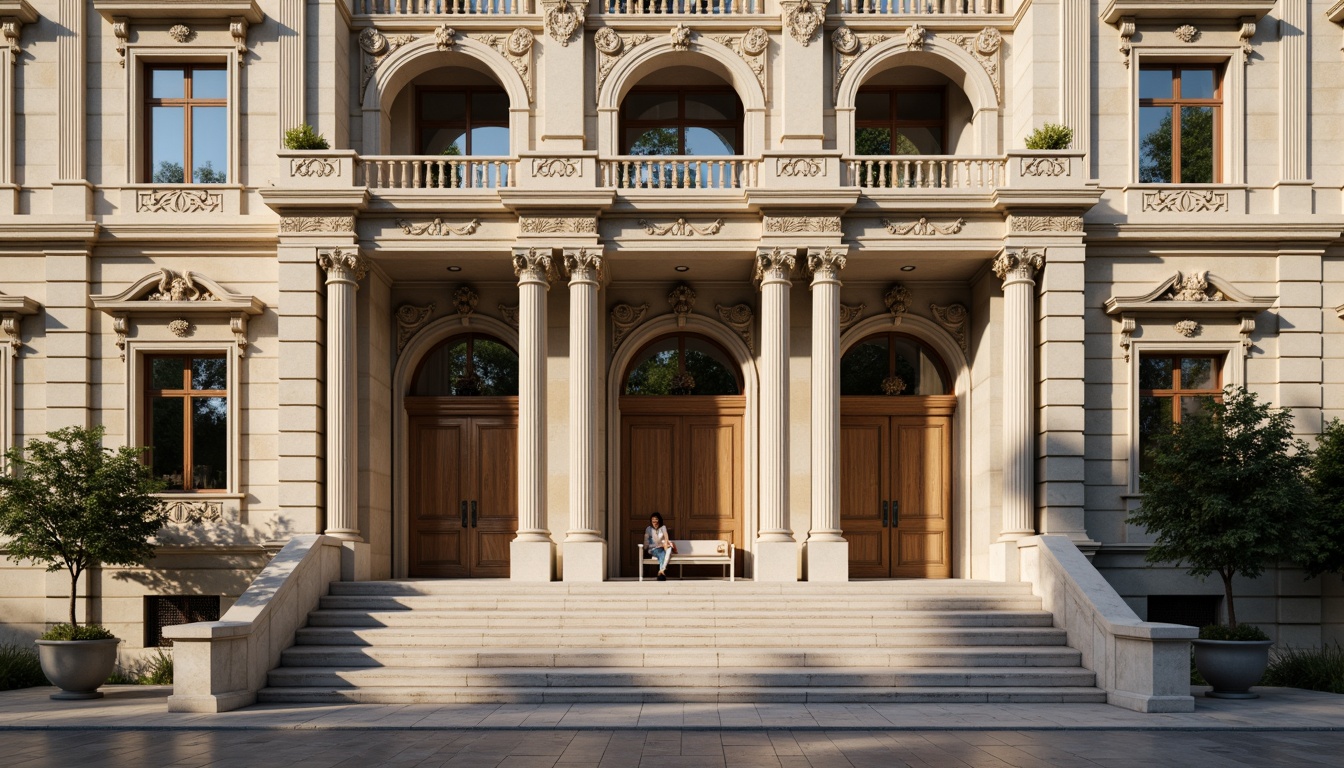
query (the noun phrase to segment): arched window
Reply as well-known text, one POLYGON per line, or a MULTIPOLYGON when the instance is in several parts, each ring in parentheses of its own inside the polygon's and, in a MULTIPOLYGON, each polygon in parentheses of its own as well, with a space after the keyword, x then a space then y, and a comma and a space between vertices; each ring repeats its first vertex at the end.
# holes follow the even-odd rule
POLYGON ((498 86, 417 86, 416 91, 416 118, 418 155, 506 156, 510 154, 509 129, 509 100, 506 92, 498 86))
POLYGON ((947 153, 948 139, 948 110, 945 86, 880 86, 866 85, 857 93, 855 119, 855 155, 938 155, 947 153))
POLYGON ((638 87, 630 92, 622 102, 621 153, 631 155, 736 155, 741 153, 743 145, 743 107, 735 91, 725 84, 721 86, 701 85, 665 85, 638 87))
POLYGON ((741 395, 741 386, 735 365, 725 351, 715 343, 703 337, 686 333, 677 333, 654 340, 636 354, 627 370, 623 395, 741 395))
POLYGON ((421 363, 416 373, 410 395, 415 396, 516 396, 518 392, 518 355, 512 348, 494 337, 473 333, 451 337, 432 350, 421 363))
POLYGON ((947 372, 938 356, 921 341, 903 334, 888 332, 870 336, 851 346, 841 359, 841 395, 883 396, 942 395, 949 393, 947 372))

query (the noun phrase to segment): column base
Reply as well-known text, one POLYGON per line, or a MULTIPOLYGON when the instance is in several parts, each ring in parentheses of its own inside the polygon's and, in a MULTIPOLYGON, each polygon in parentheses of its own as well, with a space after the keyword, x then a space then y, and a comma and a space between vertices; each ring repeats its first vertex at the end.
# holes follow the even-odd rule
POLYGON ((990 545, 989 560, 989 578, 994 581, 1013 582, 1021 581, 1019 548, 1017 540, 997 541, 990 545))
POLYGON ((367 581, 371 579, 371 545, 365 542, 343 541, 341 545, 341 581, 367 581))
POLYGON ((555 543, 548 541, 531 541, 514 539, 510 544, 510 580, 518 582, 549 582, 553 580, 555 571, 556 551, 555 543))
POLYGON ((799 576, 798 543, 791 541, 757 541, 755 545, 754 572, 753 577, 756 582, 798 582, 799 576))
POLYGON ((845 582, 849 581, 848 542, 843 540, 839 541, 808 541, 806 547, 807 581, 812 582, 845 582))
POLYGON ((563 559, 562 564, 562 579, 566 582, 601 582, 606 580, 606 541, 567 541, 562 544, 563 559))

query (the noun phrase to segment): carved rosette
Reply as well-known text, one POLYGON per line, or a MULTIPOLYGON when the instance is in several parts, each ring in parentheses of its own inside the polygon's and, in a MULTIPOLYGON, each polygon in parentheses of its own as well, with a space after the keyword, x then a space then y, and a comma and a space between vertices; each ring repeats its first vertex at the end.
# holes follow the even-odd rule
POLYGON ((1005 249, 995 259, 992 265, 992 269, 996 276, 1003 281, 1005 286, 1013 282, 1033 280, 1036 272, 1045 265, 1044 251, 1023 249, 1005 249))
POLYGON ((807 260, 807 266, 813 277, 813 282, 832 281, 838 280, 840 271, 844 268, 847 262, 844 251, 828 246, 822 249, 809 249, 807 260))
POLYGON ((884 302, 888 311, 892 316, 892 326, 899 326, 904 316, 908 312, 912 296, 910 290, 900 283, 894 283, 884 295, 884 302))
POLYGON ((1057 232, 1080 233, 1084 231, 1083 217, 1075 216, 1026 216, 1010 215, 1008 218, 1009 232, 1057 232))
POLYGON ((740 35, 718 35, 711 38, 716 42, 728 48, 747 63, 755 75, 764 92, 769 93, 767 78, 767 59, 765 55, 769 45, 769 34, 763 27, 755 27, 740 35))
POLYGON ((871 47, 888 39, 887 35, 880 34, 872 35, 861 35, 854 33, 849 27, 839 27, 832 34, 832 43, 835 50, 834 62, 835 72, 833 79, 833 99, 838 97, 839 91, 847 73, 858 58, 871 47))
POLYGON ((839 326, 842 331, 847 329, 859 321, 867 305, 863 303, 856 305, 848 305, 841 303, 839 306, 839 326))
POLYGON ((513 256, 513 262, 514 270, 520 284, 524 282, 541 282, 548 285, 552 274, 553 266, 550 248, 515 249, 513 256))
POLYGON ((585 21, 587 6, 586 2, 571 3, 566 0, 559 0, 554 3, 546 3, 546 9, 544 15, 544 26, 548 35, 563 46, 567 47, 574 37, 582 28, 585 21))
POLYGON ((687 283, 681 283, 674 287, 668 296, 668 301, 676 318, 678 327, 684 327, 687 319, 692 312, 696 299, 696 292, 687 283))
POLYGON ((517 28, 507 36, 492 34, 473 35, 472 38, 492 48, 507 60, 519 75, 522 80, 530 102, 535 101, 534 90, 535 85, 533 76, 532 57, 535 38, 531 30, 524 28, 517 28))
POLYGON ((638 306, 626 304, 618 304, 613 307, 611 313, 611 318, 613 329, 613 349, 618 347, 631 330, 640 324, 651 306, 646 303, 638 306))
POLYGON ((920 217, 917 221, 905 223, 898 223, 883 219, 882 223, 890 234, 901 236, 913 235, 918 236, 953 235, 960 233, 965 224, 965 220, 960 218, 949 224, 938 224, 930 221, 926 218, 920 217))
POLYGON ((596 83, 595 96, 600 97, 602 86, 617 62, 632 49, 650 40, 650 36, 645 34, 621 35, 609 27, 602 27, 595 32, 593 38, 595 50, 598 54, 596 64, 596 83))
POLYGON ((1173 327, 1176 331, 1186 338, 1192 338, 1200 334, 1202 329, 1199 323, 1191 319, 1186 319, 1176 322, 1173 327))
POLYGON ((168 31, 168 35, 175 41, 180 44, 184 44, 192 40, 195 36, 195 32, 187 26, 183 24, 175 24, 168 31))
POLYGON ((719 233, 723 225, 723 219, 717 219, 709 224, 701 227, 692 224, 683 218, 678 218, 674 223, 666 225, 656 225, 644 219, 638 220, 639 226, 643 228, 648 235, 657 236, 689 237, 694 236, 712 236, 719 233))
POLYGON ((1187 44, 1194 43, 1201 35, 1200 31, 1195 26, 1188 24, 1177 27, 1173 32, 1180 41, 1187 44))
POLYGON ((586 282, 600 282, 602 275, 602 267, 603 257, 600 249, 577 248, 573 249, 566 249, 563 254, 564 268, 569 277, 571 283, 586 282))
POLYGON ((956 304, 945 306, 930 303, 930 310, 936 322, 951 334, 963 352, 968 350, 968 342, 966 332, 968 317, 968 311, 964 305, 956 304))
POLYGON ((169 322, 167 328, 173 335, 179 338, 185 338, 191 335, 193 328, 192 324, 185 319, 179 318, 169 322))
POLYGON ((411 338, 428 323, 431 315, 437 306, 432 303, 424 307, 418 307, 409 304, 401 306, 397 311, 395 316, 398 327, 397 344, 397 353, 401 353, 411 338))
POLYGON ((754 353, 754 337, 752 328, 754 320, 754 314, 750 306, 744 302, 730 306, 716 303, 716 309, 722 321, 734 330, 744 341, 750 351, 754 353))
POLYGON ((1002 103, 1002 90, 999 57, 1003 42, 1002 36, 996 28, 986 27, 974 36, 964 35, 949 35, 948 40, 970 53, 980 64, 992 81, 997 102, 1002 103))
POLYGON ((756 258, 754 278, 758 283, 783 281, 787 282, 796 264, 795 256, 792 252, 777 247, 759 251, 756 258))
POLYGON ((327 273, 327 283, 344 282, 358 283, 366 276, 369 265, 367 260, 357 250, 336 248, 328 252, 319 253, 317 259, 318 263, 327 273))
POLYGON ((423 224, 413 224, 405 219, 397 218, 395 222, 405 235, 416 236, 422 236, 445 237, 450 235, 467 236, 474 234, 480 226, 480 219, 474 219, 461 226, 454 226, 446 223, 436 217, 433 221, 423 224))
POLYGON ((785 25, 793 38, 804 46, 808 46, 816 34, 822 27, 826 18, 826 6, 824 2, 814 2, 810 0, 800 0, 796 2, 788 2, 784 3, 783 20, 785 25))

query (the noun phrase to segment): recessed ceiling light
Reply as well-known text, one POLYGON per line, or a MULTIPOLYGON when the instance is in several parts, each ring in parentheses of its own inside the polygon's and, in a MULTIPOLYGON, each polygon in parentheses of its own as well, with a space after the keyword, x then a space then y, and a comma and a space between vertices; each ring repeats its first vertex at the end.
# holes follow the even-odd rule
POLYGON ((912 265, 905 265, 899 269, 904 272, 909 272, 913 271, 917 268, 912 265))
POLYGON ((455 265, 451 266, 447 266, 447 270, 451 272, 460 272, 462 269, 462 267, 455 265))
POLYGON ((680 272, 686 272, 690 270, 689 266, 683 265, 679 265, 674 267, 675 271, 680 272))

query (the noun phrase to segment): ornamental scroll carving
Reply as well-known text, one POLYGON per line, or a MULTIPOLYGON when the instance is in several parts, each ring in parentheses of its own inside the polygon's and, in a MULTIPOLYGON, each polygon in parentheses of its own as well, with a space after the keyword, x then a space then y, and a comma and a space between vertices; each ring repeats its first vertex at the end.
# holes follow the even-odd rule
POLYGON ((596 64, 596 83, 595 96, 599 97, 603 84, 620 58, 634 48, 650 40, 650 36, 645 34, 621 35, 609 27, 602 27, 595 32, 593 38, 595 50, 598 54, 596 64))
POLYGON ((1021 157, 1019 168, 1021 175, 1025 177, 1058 177, 1071 176, 1072 164, 1070 158, 1046 156, 1021 157))
POLYGON ((179 302, 216 301, 220 300, 208 289, 197 284, 194 274, 189 271, 183 272, 180 276, 167 269, 160 269, 161 277, 155 291, 147 294, 142 299, 146 301, 168 301, 179 302))
POLYGON ((529 101, 535 102, 532 59, 535 37, 531 30, 524 28, 516 28, 507 36, 492 34, 473 35, 472 38, 490 47, 500 54, 512 66, 522 79, 529 101))
POLYGON ((813 178, 825 175, 825 161, 807 157, 796 157, 794 158, 776 158, 776 174, 781 177, 792 177, 813 178))
POLYGON ((966 222, 960 218, 949 224, 938 224, 930 221, 924 216, 913 222, 897 223, 886 219, 882 220, 883 225, 890 234, 901 236, 911 235, 916 236, 954 235, 960 233, 966 222))
POLYGON ((342 232, 353 232, 355 227, 355 219, 351 216, 322 216, 300 217, 286 216, 281 219, 279 231, 285 233, 342 232))
POLYGON ((855 305, 848 305, 841 303, 839 315, 839 326, 842 331, 847 329, 859 321, 863 312, 866 308, 866 304, 862 303, 855 305))
POLYGON ((716 303, 716 309, 722 321, 733 329, 744 341, 749 351, 754 352, 754 339, 752 327, 754 319, 754 315, 750 305, 743 303, 730 306, 716 303))
POLYGON ((680 283, 668 294, 668 301, 676 318, 678 327, 684 327, 689 316, 692 312, 696 299, 696 292, 687 283, 680 283))
POLYGON ((674 223, 666 225, 656 225, 644 219, 638 220, 638 224, 643 228, 648 235, 657 236, 689 237, 694 236, 712 236, 719 233, 724 223, 722 219, 717 219, 709 224, 702 227, 691 224, 684 218, 678 218, 674 223))
POLYGON ((215 501, 166 500, 161 502, 170 522, 178 524, 200 524, 206 522, 218 522, 222 520, 224 515, 223 502, 215 501))
POLYGON ((1008 218, 1009 232, 1084 232, 1083 218, 1076 216, 1024 216, 1010 215, 1008 218))
POLYGON ((809 0, 801 0, 797 2, 786 5, 783 14, 784 22, 792 37, 804 46, 808 46, 817 32, 823 25, 826 19, 826 6, 824 2, 813 2, 809 0))
POLYGON ((1118 28, 1120 41, 1118 49, 1123 58, 1123 63, 1126 68, 1130 68, 1132 48, 1132 39, 1136 31, 1136 19, 1132 16, 1126 16, 1121 18, 1118 28))
POLYGON ((596 218, 590 217, 525 217, 520 220, 520 232, 527 234, 595 234, 597 230, 596 218))
POLYGON ((367 85, 386 58, 401 47, 417 40, 414 35, 404 35, 386 36, 375 27, 367 27, 358 35, 358 44, 365 56, 360 87, 360 105, 364 103, 367 85))
POLYGON ((304 158, 292 158, 290 164, 290 177, 307 177, 326 178, 340 175, 340 164, 321 157, 306 157, 304 158))
POLYGON ((216 191, 188 189, 169 189, 165 190, 138 190, 136 197, 136 212, 141 213, 219 213, 223 211, 223 194, 216 191))
POLYGON ((550 178, 566 178, 583 175, 580 159, 572 158, 551 157, 553 158, 533 158, 532 163, 532 173, 533 177, 550 178))
POLYGON ((884 302, 888 311, 892 316, 892 326, 899 326, 909 308, 912 297, 911 292, 902 283, 894 283, 884 295, 884 302))
POLYGON ((835 50, 835 74, 833 78, 833 99, 838 99, 839 91, 846 75, 859 56, 872 47, 888 39, 887 35, 858 35, 847 27, 839 27, 832 34, 832 43, 835 50))
POLYGON ((629 332, 641 323, 651 305, 646 303, 638 306, 626 304, 618 304, 613 307, 611 313, 611 318, 613 329, 613 349, 618 348, 629 332))
POLYGON ((497 308, 507 324, 516 329, 519 327, 519 305, 507 305, 503 303, 498 303, 497 308))
POLYGON ((771 233, 796 233, 813 232, 832 233, 841 231, 841 218, 837 216, 810 217, 806 216, 790 217, 782 217, 766 216, 764 219, 765 231, 771 233))
POLYGON ((728 48, 745 61, 756 77, 764 93, 769 93, 767 78, 767 59, 765 55, 769 45, 769 34, 764 28, 755 27, 740 35, 720 35, 712 37, 714 41, 728 48))
POLYGON ((453 296, 453 306, 458 315, 462 316, 464 325, 468 324, 470 316, 474 314, 480 297, 473 288, 468 285, 462 285, 455 290, 453 296))
POLYGON ((972 55, 991 79, 997 101, 1002 104, 1002 89, 999 56, 1003 42, 1002 34, 996 28, 986 27, 974 36, 962 35, 950 35, 947 40, 962 48, 972 55))
POLYGON ((397 353, 401 353, 412 338, 428 323, 436 305, 432 303, 423 307, 419 307, 409 304, 401 306, 397 311, 395 315, 398 328, 397 339, 397 353))
POLYGON ((1215 190, 1159 190, 1143 193, 1141 211, 1148 212, 1202 213, 1228 211, 1228 193, 1215 190))
POLYGON ((444 237, 451 235, 462 236, 469 236, 475 233, 480 225, 480 219, 474 219, 461 226, 453 226, 436 217, 433 221, 423 224, 413 224, 407 220, 399 218, 395 220, 395 224, 402 230, 403 234, 413 236, 421 236, 444 237))
POLYGON ((544 15, 544 27, 548 35, 563 46, 567 47, 574 37, 575 33, 581 30, 585 21, 587 6, 587 2, 571 3, 566 0, 559 0, 554 3, 548 3, 544 15))
POLYGON ((951 334, 963 352, 968 350, 968 342, 966 332, 966 327, 968 319, 968 311, 964 305, 956 304, 945 306, 930 303, 930 309, 936 322, 951 334))
POLYGON ((1226 300, 1226 296, 1208 282, 1208 271, 1185 273, 1177 272, 1171 288, 1160 298, 1161 300, 1191 302, 1216 302, 1226 300))

